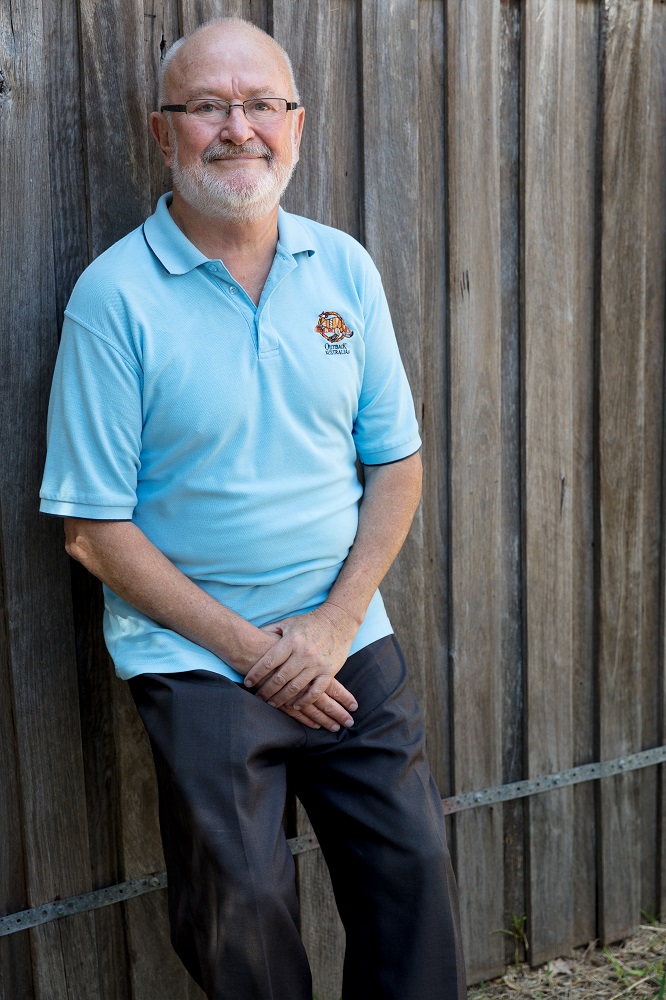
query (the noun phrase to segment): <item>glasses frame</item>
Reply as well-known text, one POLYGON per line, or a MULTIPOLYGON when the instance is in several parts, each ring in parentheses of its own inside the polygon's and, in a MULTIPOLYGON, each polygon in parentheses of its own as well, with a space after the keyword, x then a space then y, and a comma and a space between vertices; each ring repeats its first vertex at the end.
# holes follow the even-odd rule
MULTIPOLYGON (((283 98, 263 96, 251 98, 239 103, 231 103, 218 98, 210 98, 211 101, 214 100, 227 105, 227 118, 222 121, 228 120, 232 108, 237 107, 241 107, 247 119, 247 115, 246 104, 261 100, 277 100, 284 101, 286 105, 286 113, 297 109, 300 105, 296 102, 290 102, 283 98)), ((163 105, 160 108, 160 113, 171 112, 190 114, 187 109, 187 103, 193 103, 197 101, 205 100, 205 98, 195 98, 185 104, 163 105)), ((196 119, 203 121, 206 119, 196 119)), ((259 124, 255 122, 252 124, 259 124)))

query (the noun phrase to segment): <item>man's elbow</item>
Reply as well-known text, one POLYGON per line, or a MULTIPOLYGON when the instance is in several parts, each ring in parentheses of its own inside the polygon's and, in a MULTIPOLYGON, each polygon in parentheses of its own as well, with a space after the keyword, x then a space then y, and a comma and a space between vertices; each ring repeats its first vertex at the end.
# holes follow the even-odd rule
POLYGON ((72 519, 65 519, 65 550, 70 557, 86 566, 88 564, 90 552, 90 547, 87 542, 84 532, 82 531, 80 522, 72 519))

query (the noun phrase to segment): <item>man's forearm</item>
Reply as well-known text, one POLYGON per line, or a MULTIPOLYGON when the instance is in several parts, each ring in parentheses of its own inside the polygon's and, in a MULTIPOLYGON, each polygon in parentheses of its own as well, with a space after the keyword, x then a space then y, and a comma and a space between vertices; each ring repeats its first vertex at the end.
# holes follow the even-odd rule
POLYGON ((281 633, 281 640, 247 673, 246 685, 260 684, 259 695, 276 706, 292 703, 301 709, 315 699, 342 667, 372 597, 403 544, 420 499, 422 471, 420 456, 416 454, 393 464, 366 468, 365 488, 360 508, 356 538, 326 602, 309 613, 274 623, 281 633))
POLYGON ((371 599, 404 543, 421 496, 422 470, 420 455, 417 453, 401 461, 386 465, 365 467, 365 487, 359 513, 359 522, 355 540, 328 598, 328 602, 342 608, 361 625, 371 599))
POLYGON ((244 675, 276 640, 218 602, 187 577, 156 548, 136 525, 128 521, 104 521, 65 519, 66 550, 120 597, 143 614, 209 650, 244 675))

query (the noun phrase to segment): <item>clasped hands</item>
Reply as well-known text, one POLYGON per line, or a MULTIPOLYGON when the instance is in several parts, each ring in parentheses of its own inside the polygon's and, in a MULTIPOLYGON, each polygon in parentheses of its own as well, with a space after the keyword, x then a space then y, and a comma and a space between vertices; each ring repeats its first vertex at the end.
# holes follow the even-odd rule
POLYGON ((257 696, 310 728, 325 728, 332 732, 353 725, 352 713, 358 706, 353 696, 335 677, 349 655, 349 650, 358 629, 358 623, 349 613, 333 604, 327 602, 312 611, 264 626, 261 631, 276 637, 274 643, 249 670, 243 681, 247 687, 254 688, 257 696))

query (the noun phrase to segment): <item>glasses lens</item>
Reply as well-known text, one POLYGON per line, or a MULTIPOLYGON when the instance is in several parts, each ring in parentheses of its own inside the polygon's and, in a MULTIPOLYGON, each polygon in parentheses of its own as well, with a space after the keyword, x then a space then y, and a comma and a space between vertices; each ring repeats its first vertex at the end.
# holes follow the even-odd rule
POLYGON ((196 118, 208 121, 212 123, 221 123, 226 119, 228 112, 228 106, 226 102, 212 100, 211 99, 189 101, 186 106, 188 114, 195 116, 196 118))
POLYGON ((246 116, 253 122, 266 125, 275 124, 283 120, 286 115, 286 100, 274 98, 256 98, 244 102, 246 116))

